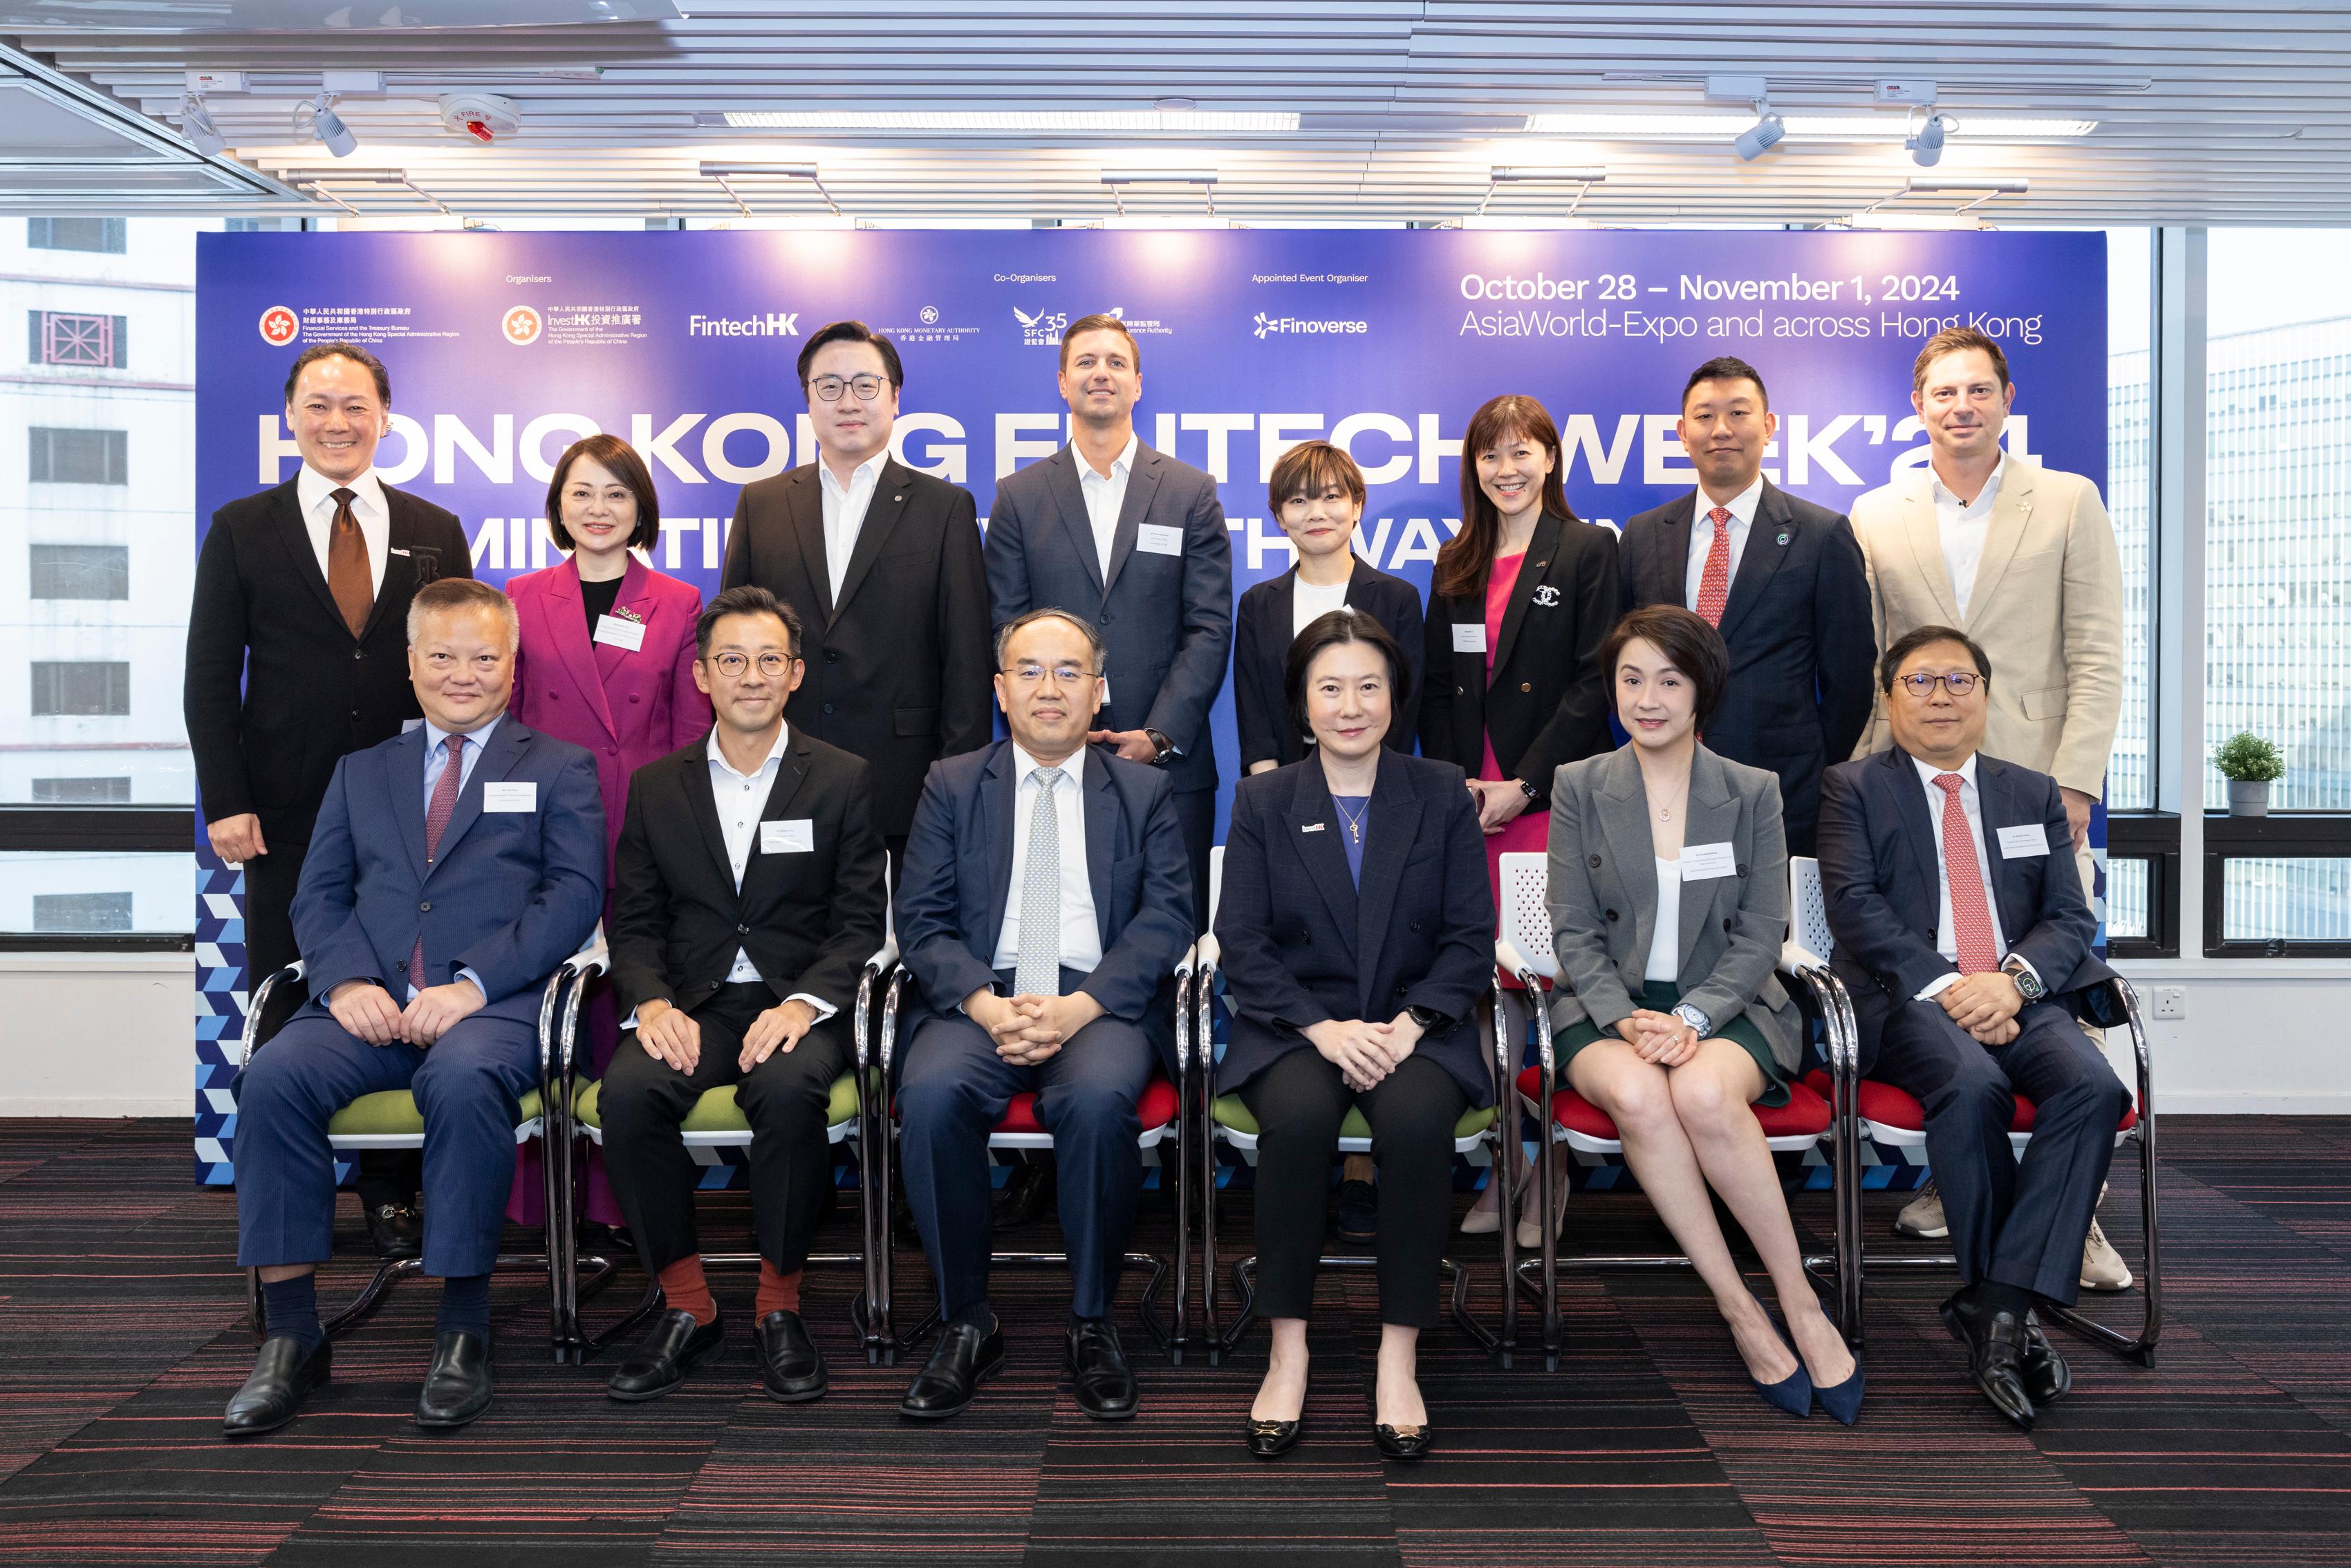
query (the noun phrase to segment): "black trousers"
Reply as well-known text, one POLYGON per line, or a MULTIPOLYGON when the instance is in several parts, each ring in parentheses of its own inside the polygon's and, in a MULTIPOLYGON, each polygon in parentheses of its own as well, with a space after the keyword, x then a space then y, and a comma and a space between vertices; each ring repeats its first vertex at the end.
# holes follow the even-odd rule
POLYGON ((1178 790, 1171 797, 1186 846, 1194 892, 1196 933, 1209 929, 1208 908, 1210 891, 1209 864, 1215 836, 1217 792, 1214 789, 1200 790, 1178 790))
POLYGON ((2065 1009, 2051 1001, 2030 1005, 2017 1015, 2020 1034, 2004 1046, 1984 1046, 1950 1020, 1936 1001, 1908 1000, 1888 1014, 1872 1075, 1913 1094, 1925 1107, 1927 1151, 1940 1192, 1963 1284, 1986 1281, 2027 1289, 2050 1301, 2071 1305, 2077 1298, 2083 1245, 2111 1161, 2114 1138, 2129 1096, 2106 1061, 2065 1009), (2008 1134, 2018 1093, 2036 1106, 2033 1132, 2021 1162, 2013 1156, 2008 1134))
POLYGON ((1259 1125, 1256 1177, 1257 1311, 1268 1318, 1308 1318, 1323 1236, 1330 1169, 1347 1110, 1358 1105, 1373 1131, 1373 1156, 1379 1166, 1377 1272, 1381 1322, 1416 1328, 1434 1327, 1439 1319, 1437 1283, 1450 1209, 1453 1129, 1468 1106, 1463 1089, 1441 1065, 1426 1056, 1412 1055, 1374 1089, 1361 1093, 1346 1086, 1339 1068, 1302 1043, 1250 1080, 1238 1092, 1259 1125))
POLYGON ((704 1092, 731 1084, 751 1132, 749 1181, 758 1251, 781 1272, 791 1273, 804 1265, 831 1169, 828 1113, 832 1085, 847 1066, 846 1018, 840 1014, 812 1029, 789 1053, 779 1050, 746 1073, 737 1063, 743 1037, 759 1013, 777 1003, 765 983, 727 984, 690 1013, 700 1028, 699 1059, 693 1073, 681 1072, 647 1051, 632 1030, 624 1030, 600 1090, 606 1171, 649 1274, 699 1251, 694 1199, 700 1172, 683 1142, 680 1124, 704 1092))
MULTIPOLYGON (((273 841, 268 853, 245 862, 244 922, 248 994, 271 974, 295 961, 300 956, 289 916, 308 844, 297 841, 273 841)), ((299 980, 284 984, 273 995, 264 1036, 294 1014, 307 998, 307 988, 299 980)))

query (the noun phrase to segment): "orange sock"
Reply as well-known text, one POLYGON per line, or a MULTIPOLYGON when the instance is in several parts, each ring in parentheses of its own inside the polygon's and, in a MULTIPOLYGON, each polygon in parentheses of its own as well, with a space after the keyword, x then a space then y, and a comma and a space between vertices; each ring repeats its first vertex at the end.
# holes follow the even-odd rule
POLYGON ((762 1260, 755 1307, 756 1319, 762 1321, 771 1312, 781 1311, 799 1312, 802 1270, 796 1270, 788 1275, 779 1272, 772 1262, 762 1260))
POLYGON ((717 1318, 717 1309, 706 1282, 702 1260, 698 1255, 690 1255, 674 1261, 662 1269, 658 1277, 668 1309, 689 1312, 699 1324, 707 1325, 717 1318))

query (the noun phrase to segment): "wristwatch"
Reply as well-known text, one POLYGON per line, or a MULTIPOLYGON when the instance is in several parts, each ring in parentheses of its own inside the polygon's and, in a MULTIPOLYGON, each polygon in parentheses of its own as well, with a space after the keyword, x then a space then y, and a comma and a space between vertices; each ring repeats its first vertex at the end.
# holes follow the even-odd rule
POLYGON ((2028 1003, 2038 1002, 2047 996, 2047 988, 2044 983, 2021 956, 2012 954, 2002 963, 2001 972, 2009 976, 2014 983, 2022 998, 2028 1003))
POLYGON ((1689 1025, 1701 1039, 1711 1038, 1714 1032, 1709 1016, 1704 1010, 1686 1003, 1674 1008, 1673 1014, 1689 1025))
POLYGON ((1531 803, 1540 799, 1540 793, 1536 787, 1527 780, 1520 779, 1517 781, 1528 800, 1531 803))
POLYGON ((1405 1010, 1426 1037, 1437 1037, 1450 1033, 1457 1025, 1458 1020, 1433 1009, 1414 1004, 1405 1010))
POLYGON ((1169 738, 1162 732, 1147 727, 1143 731, 1156 747, 1156 753, 1152 760, 1154 766, 1165 766, 1175 753, 1175 749, 1169 738))

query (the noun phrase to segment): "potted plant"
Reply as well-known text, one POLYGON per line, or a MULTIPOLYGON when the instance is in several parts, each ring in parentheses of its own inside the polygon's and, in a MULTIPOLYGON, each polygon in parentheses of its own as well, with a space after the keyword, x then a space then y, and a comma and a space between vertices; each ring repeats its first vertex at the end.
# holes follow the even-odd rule
POLYGON ((2249 731, 2241 731, 2221 744, 2213 754, 2214 765, 2229 781, 2228 797, 2231 816, 2266 816, 2270 787, 2284 771, 2284 760, 2278 746, 2249 731))

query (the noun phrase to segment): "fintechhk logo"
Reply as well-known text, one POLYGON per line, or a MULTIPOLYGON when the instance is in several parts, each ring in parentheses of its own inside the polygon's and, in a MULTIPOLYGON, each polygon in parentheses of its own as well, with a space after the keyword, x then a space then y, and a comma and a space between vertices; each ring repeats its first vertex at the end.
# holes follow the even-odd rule
POLYGON ((1259 340, 1272 335, 1316 335, 1335 336, 1365 335, 1369 329, 1367 320, 1337 319, 1301 319, 1286 316, 1270 316, 1263 312, 1257 312, 1253 323, 1254 335, 1259 340))
POLYGON ((258 329, 265 341, 273 346, 282 347, 291 343, 300 333, 300 320, 297 312, 290 308, 283 306, 273 306, 266 310, 259 319, 258 329))
POLYGON ((708 317, 697 314, 688 316, 689 337, 799 337, 798 312, 770 312, 739 319, 708 317))

